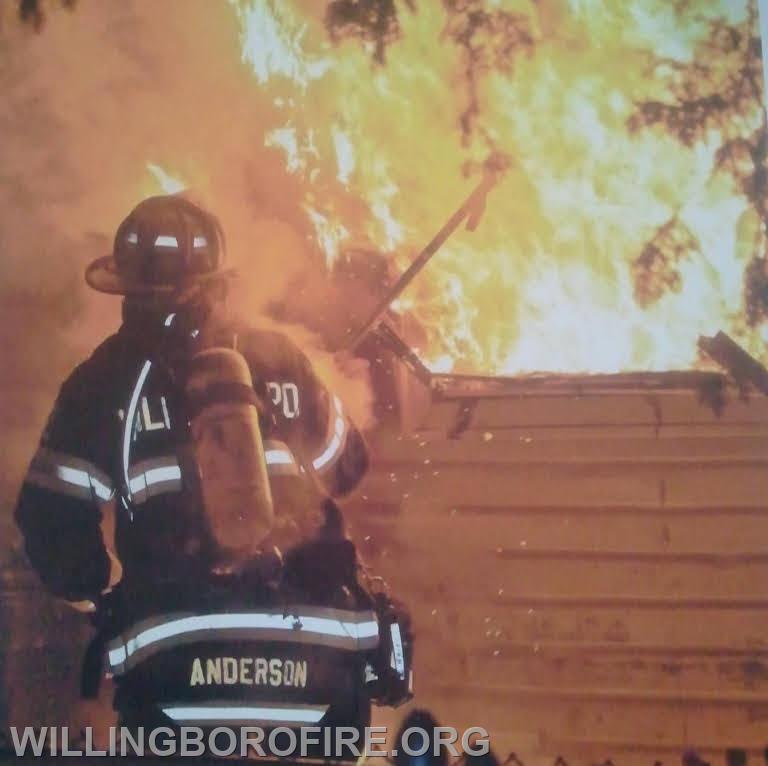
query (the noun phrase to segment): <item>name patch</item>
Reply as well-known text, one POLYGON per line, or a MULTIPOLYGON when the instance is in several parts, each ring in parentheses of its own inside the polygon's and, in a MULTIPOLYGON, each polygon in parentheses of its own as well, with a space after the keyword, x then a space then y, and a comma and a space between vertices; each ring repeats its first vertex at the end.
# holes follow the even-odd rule
POLYGON ((212 658, 194 658, 191 668, 189 685, 232 685, 236 684, 281 687, 279 686, 305 688, 307 683, 308 675, 307 661, 287 659, 258 657, 216 657, 212 658))

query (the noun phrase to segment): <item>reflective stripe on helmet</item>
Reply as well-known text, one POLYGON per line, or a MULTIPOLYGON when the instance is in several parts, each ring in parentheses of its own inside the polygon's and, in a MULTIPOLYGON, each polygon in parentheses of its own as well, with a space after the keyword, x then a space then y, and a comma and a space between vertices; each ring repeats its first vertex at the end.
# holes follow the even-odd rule
POLYGON ((174 293, 191 285, 231 276, 232 271, 223 271, 225 255, 225 239, 219 220, 209 212, 178 195, 159 195, 145 200, 137 205, 120 225, 115 237, 112 255, 96 259, 86 270, 86 281, 97 290, 114 294, 130 294, 174 293))

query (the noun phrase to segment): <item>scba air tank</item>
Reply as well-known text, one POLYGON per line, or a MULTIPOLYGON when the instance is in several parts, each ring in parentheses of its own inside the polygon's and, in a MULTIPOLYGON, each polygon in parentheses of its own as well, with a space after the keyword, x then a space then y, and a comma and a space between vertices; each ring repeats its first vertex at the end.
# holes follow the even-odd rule
POLYGON ((190 419, 190 432, 204 509, 212 535, 225 557, 240 560, 255 552, 272 529, 274 522, 274 512, 259 421, 258 403, 247 362, 240 353, 231 348, 215 347, 197 353, 191 359, 186 386, 186 393, 190 419))

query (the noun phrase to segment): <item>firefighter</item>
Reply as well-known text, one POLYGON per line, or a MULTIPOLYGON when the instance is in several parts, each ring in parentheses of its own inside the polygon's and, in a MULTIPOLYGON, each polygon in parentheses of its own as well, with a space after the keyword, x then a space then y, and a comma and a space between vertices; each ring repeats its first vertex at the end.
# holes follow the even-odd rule
MULTIPOLYGON (((234 692, 276 704, 283 693, 299 701, 306 686, 317 700, 330 692, 311 684, 323 674, 309 661, 323 654, 286 654, 286 647, 335 646, 335 624, 286 644, 273 615, 290 613, 292 603, 312 603, 315 617, 322 614, 324 597, 336 602, 330 619, 343 626, 366 624, 368 633, 344 647, 343 673, 355 667, 374 698, 395 703, 408 696, 410 642, 406 620, 387 598, 358 587, 359 565, 333 498, 349 493, 363 476, 369 462, 363 438, 344 412, 341 402, 320 383, 305 355, 282 334, 253 329, 228 317, 224 304, 232 272, 224 268, 225 240, 218 219, 181 195, 146 198, 117 229, 112 255, 97 259, 86 271, 86 280, 95 290, 123 296, 123 324, 64 382, 22 486, 15 513, 30 561, 49 590, 79 608, 99 613, 102 626, 111 625, 110 663, 116 676, 125 675, 122 709, 136 709, 137 699, 153 702, 145 687, 159 668, 172 668, 158 690, 171 688, 173 702, 207 699, 232 702, 234 692), (211 511, 212 475, 227 475, 226 460, 209 460, 201 471, 201 455, 229 439, 228 433, 247 434, 256 433, 247 450, 238 446, 229 455, 255 467, 253 478, 229 469, 230 480, 244 479, 246 495, 257 509, 225 516, 242 531, 234 536, 211 511), (169 663, 168 653, 193 641, 173 617, 178 610, 199 615, 213 644, 182 651, 169 663), (106 547, 101 528, 103 504, 114 503, 115 552, 106 547), (233 432, 231 417, 194 427, 211 408, 246 414, 233 432), (134 651, 146 638, 146 619, 167 636, 153 647, 134 651), (220 615, 234 611, 242 616, 236 628, 220 615), (237 683, 216 681, 233 675, 232 658, 237 658, 237 683), (214 377, 230 367, 237 379, 219 380, 214 377), (140 660, 160 657, 159 667, 141 666, 140 660), (263 660, 276 672, 264 677, 263 660), (384 682, 394 678, 396 693, 384 682)), ((167 723, 170 706, 158 703, 152 709, 167 723)))

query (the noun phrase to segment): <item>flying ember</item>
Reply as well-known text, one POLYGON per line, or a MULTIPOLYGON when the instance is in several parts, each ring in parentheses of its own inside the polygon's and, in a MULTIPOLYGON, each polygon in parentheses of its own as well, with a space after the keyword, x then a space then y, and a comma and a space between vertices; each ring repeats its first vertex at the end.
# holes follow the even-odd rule
POLYGON ((243 63, 253 71, 253 88, 265 89, 277 108, 275 124, 264 140, 284 153, 286 170, 300 179, 306 213, 329 268, 353 245, 362 242, 389 256, 393 281, 477 183, 485 163, 502 157, 509 170, 490 195, 480 226, 450 238, 393 308, 421 330, 409 340, 432 370, 500 374, 536 371, 598 372, 681 369, 700 365, 696 339, 724 329, 757 358, 765 359, 766 231, 766 119, 756 3, 723 1, 684 5, 652 0, 629 4, 601 2, 461 2, 454 0, 397 3, 373 21, 353 4, 230 0, 240 26, 243 63))

